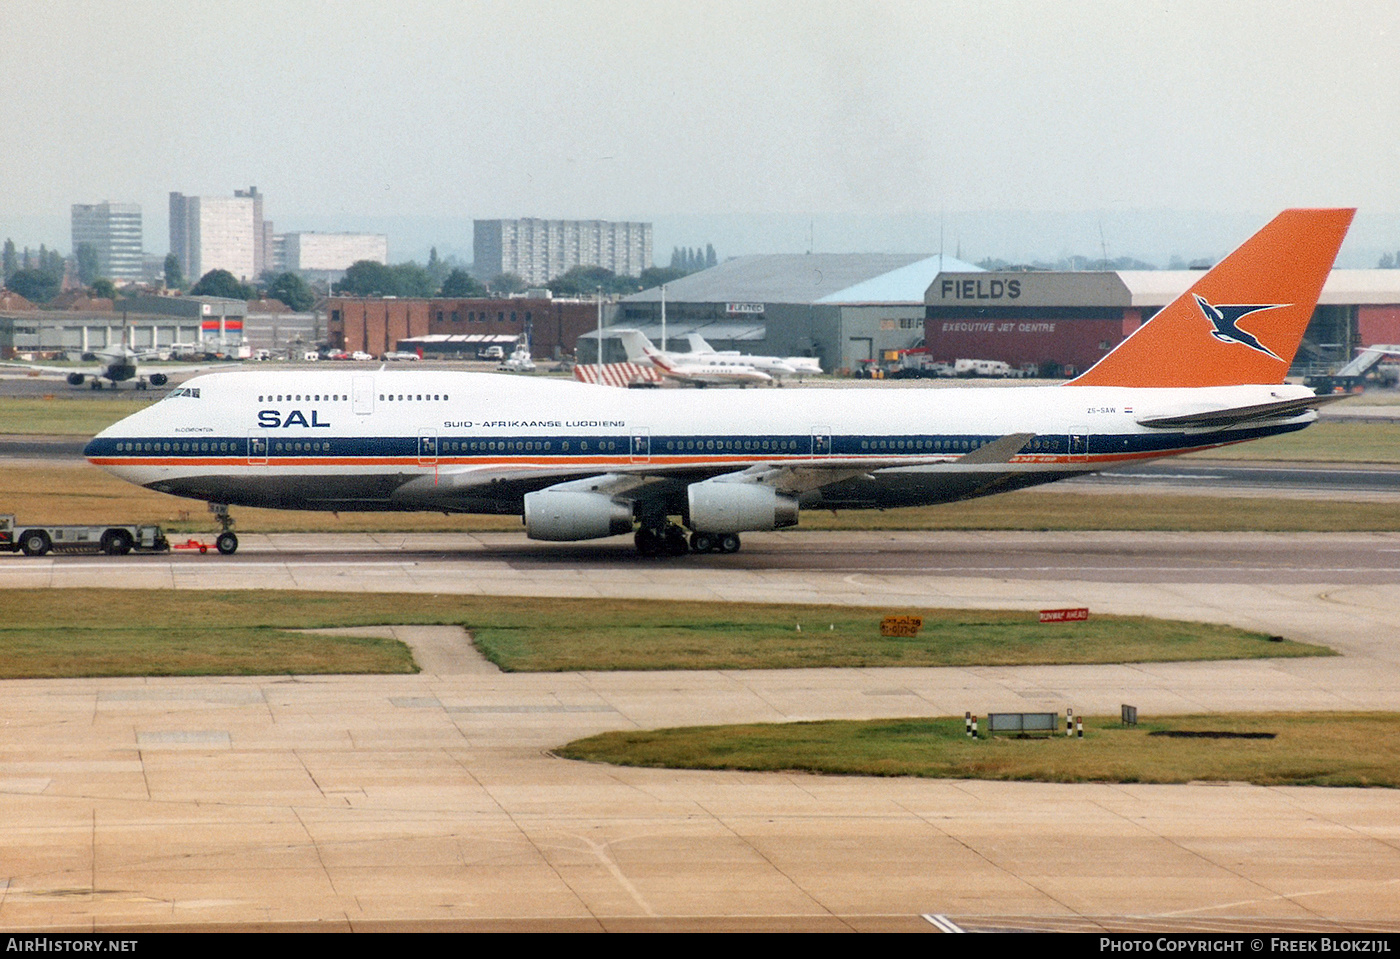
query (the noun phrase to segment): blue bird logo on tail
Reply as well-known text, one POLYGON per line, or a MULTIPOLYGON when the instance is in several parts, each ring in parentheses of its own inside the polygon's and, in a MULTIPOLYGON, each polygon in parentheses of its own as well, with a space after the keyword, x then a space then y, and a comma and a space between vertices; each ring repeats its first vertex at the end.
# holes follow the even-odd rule
POLYGON ((1239 319, 1256 312, 1277 308, 1287 304, 1257 305, 1212 305, 1199 295, 1193 294, 1195 300, 1203 315, 1212 325, 1211 335, 1221 342, 1239 344, 1280 360, 1279 356, 1259 342, 1255 336, 1237 326, 1239 319))

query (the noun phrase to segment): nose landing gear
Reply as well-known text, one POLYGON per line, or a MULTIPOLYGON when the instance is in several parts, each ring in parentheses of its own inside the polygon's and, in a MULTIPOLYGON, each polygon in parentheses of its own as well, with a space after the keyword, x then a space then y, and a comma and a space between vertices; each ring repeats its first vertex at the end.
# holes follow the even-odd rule
POLYGON ((238 547, 238 538, 232 530, 234 521, 229 513, 227 504, 216 504, 210 503, 209 508, 219 522, 222 530, 215 542, 219 553, 225 555, 231 555, 235 553, 238 547))

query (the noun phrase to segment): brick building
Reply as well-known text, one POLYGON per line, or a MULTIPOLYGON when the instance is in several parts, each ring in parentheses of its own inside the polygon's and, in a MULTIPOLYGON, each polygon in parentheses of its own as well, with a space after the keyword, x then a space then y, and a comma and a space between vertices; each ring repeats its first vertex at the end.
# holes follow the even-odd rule
POLYGON ((332 297, 326 302, 328 342, 332 348, 380 354, 398 349, 399 340, 429 336, 449 338, 441 341, 443 353, 472 353, 469 344, 481 341, 481 335, 517 337, 530 330, 533 355, 544 358, 573 354, 579 335, 597 327, 597 305, 590 300, 534 298, 431 299, 332 297))

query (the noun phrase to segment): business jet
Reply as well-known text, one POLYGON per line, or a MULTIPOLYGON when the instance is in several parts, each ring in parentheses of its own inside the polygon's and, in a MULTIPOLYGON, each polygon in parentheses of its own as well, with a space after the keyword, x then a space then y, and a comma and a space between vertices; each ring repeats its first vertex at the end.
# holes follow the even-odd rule
POLYGON ((819 375, 823 372, 817 358, 796 356, 782 357, 745 354, 735 351, 717 351, 697 332, 692 332, 685 336, 690 347, 690 353, 681 355, 693 358, 708 356, 730 358, 758 369, 781 377, 790 376, 819 375))
POLYGON ((690 353, 676 353, 657 349, 645 334, 633 329, 614 329, 622 340, 629 362, 640 365, 650 365, 659 371, 663 377, 699 387, 714 385, 772 385, 774 375, 757 368, 741 358, 716 354, 697 355, 690 353))
POLYGON ((419 510, 522 515, 528 538, 573 542, 630 533, 644 555, 737 551, 741 533, 794 526, 802 509, 882 508, 941 503, 1029 487, 1132 461, 1148 460, 1304 429, 1328 397, 1282 382, 1354 213, 1353 209, 1285 210, 1081 376, 1062 386, 979 389, 743 391, 638 391, 465 372, 339 371, 238 372, 200 376, 94 437, 84 451, 90 462, 152 490, 211 502, 225 525, 217 544, 226 553, 238 547, 226 509, 231 505, 311 510, 419 510))

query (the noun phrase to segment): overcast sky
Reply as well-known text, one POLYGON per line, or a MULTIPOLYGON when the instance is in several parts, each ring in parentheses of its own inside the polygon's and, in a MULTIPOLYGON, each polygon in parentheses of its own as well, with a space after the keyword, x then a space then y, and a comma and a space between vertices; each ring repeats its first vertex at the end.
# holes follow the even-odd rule
MULTIPOLYGON (((69 246, 68 211, 73 202, 140 202, 150 251, 165 253, 168 192, 220 196, 256 183, 279 231, 385 221, 451 230, 472 219, 522 216, 656 220, 658 261, 668 260, 671 246, 715 241, 721 252, 934 248, 942 235, 970 256, 1033 257, 1069 252, 1158 256, 1141 224, 1157 223, 1185 256, 1223 253, 1282 207, 1305 205, 1358 205, 1365 248, 1400 249, 1387 232, 1400 221, 1400 3, 1381 1, 968 2, 519 2, 191 2, 0 2, 0 231, 24 243, 69 246)), ((469 235, 437 241, 470 254, 469 235)))

